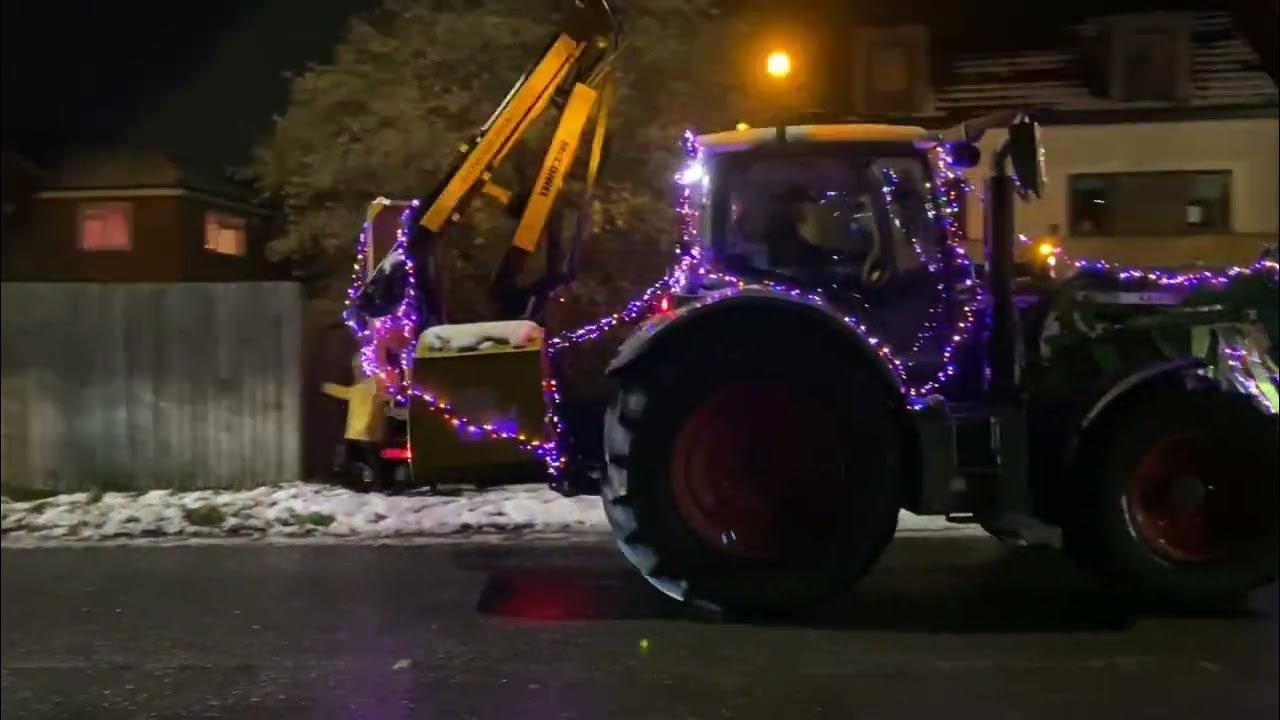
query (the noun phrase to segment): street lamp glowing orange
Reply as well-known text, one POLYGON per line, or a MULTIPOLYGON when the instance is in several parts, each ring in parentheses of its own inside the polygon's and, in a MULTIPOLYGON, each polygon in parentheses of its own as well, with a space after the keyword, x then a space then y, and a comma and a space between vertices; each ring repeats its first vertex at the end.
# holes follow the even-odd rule
POLYGON ((772 51, 767 57, 766 62, 766 71, 769 76, 780 79, 789 76, 792 68, 791 59, 788 53, 780 50, 772 51))

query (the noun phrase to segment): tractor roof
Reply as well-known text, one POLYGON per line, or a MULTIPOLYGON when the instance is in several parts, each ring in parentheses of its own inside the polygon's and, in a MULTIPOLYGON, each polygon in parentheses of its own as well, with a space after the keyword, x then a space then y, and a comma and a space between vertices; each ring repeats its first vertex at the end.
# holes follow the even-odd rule
POLYGON ((862 123, 795 125, 782 127, 750 128, 713 133, 699 136, 698 142, 707 154, 715 154, 740 151, 778 141, 780 133, 787 142, 897 142, 910 143, 925 148, 932 147, 936 142, 936 134, 921 127, 898 125, 862 123))

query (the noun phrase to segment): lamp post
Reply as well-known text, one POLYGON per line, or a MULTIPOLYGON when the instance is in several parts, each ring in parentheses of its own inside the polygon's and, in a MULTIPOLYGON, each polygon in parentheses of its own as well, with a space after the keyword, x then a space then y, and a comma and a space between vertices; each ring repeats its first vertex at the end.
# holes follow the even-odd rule
POLYGON ((799 99, 795 80, 791 77, 793 70, 793 62, 791 54, 783 49, 773 49, 764 59, 764 77, 766 88, 765 96, 772 107, 770 114, 777 118, 774 122, 780 140, 785 138, 785 126, 796 117, 799 99))

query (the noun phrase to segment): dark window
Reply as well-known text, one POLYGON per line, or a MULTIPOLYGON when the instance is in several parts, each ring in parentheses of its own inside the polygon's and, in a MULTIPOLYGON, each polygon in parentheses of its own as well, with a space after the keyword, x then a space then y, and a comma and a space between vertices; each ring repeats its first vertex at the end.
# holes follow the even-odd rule
POLYGON ((1230 195, 1231 173, 1227 171, 1188 171, 1073 175, 1069 179, 1070 209, 1070 234, 1077 237, 1098 236, 1151 236, 1230 232, 1230 195))
POLYGON ((1110 98, 1128 102, 1183 102, 1189 100, 1191 92, 1191 60, 1190 21, 1187 16, 1175 13, 1155 13, 1112 17, 1108 25, 1108 35, 1110 46, 1110 98))
POLYGON ((1124 99, 1130 101, 1174 101, 1178 99, 1177 63, 1173 60, 1176 38, 1174 33, 1157 29, 1149 29, 1145 31, 1134 31, 1122 49, 1121 59, 1123 76, 1124 99))
POLYGON ((854 98, 859 112, 872 115, 894 115, 909 114, 921 110, 927 98, 928 86, 928 31, 921 27, 901 27, 897 28, 870 28, 859 31, 853 36, 854 80, 854 98))

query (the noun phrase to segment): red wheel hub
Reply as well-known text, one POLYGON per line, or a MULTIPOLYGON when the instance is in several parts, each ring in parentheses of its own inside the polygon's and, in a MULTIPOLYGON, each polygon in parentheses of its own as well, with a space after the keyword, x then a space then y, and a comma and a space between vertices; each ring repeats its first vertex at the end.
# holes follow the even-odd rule
POLYGON ((840 487, 844 469, 843 456, 836 429, 816 403, 779 384, 753 383, 728 386, 712 395, 691 414, 678 433, 669 472, 677 507, 687 523, 703 540, 729 554, 742 557, 772 558, 824 541, 841 517, 840 487))
POLYGON ((1274 522, 1270 520, 1272 508, 1263 487, 1265 471, 1244 453, 1237 452, 1207 434, 1190 432, 1168 435, 1151 446, 1143 456, 1134 472, 1127 503, 1131 525, 1152 551, 1171 562, 1200 563, 1223 558, 1266 539, 1275 533, 1274 522))

